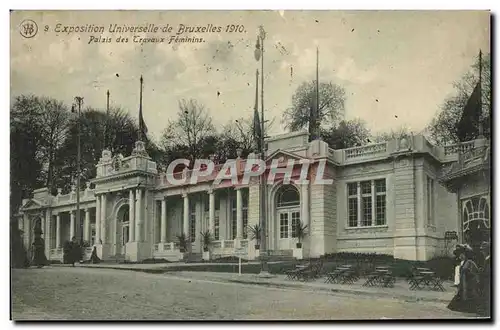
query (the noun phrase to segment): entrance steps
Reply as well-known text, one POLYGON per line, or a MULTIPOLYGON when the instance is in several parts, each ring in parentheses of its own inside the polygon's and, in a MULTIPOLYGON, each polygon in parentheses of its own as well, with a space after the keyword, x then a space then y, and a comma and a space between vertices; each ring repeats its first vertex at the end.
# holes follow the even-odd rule
POLYGON ((116 255, 107 257, 106 259, 101 260, 101 263, 123 263, 125 260, 125 255, 123 254, 118 254, 116 255))
POLYGON ((284 261, 291 261, 295 260, 295 257, 293 257, 293 250, 272 250, 268 252, 266 260, 269 262, 284 261))

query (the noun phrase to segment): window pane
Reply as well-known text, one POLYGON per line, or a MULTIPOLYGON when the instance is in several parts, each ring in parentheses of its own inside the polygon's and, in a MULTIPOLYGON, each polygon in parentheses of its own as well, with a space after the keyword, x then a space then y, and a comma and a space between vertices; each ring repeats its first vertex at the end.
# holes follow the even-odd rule
POLYGON ((363 213, 362 222, 362 226, 371 226, 372 224, 372 205, 371 196, 369 197, 363 197, 362 200, 362 215, 363 213))
POLYGON ((295 187, 291 186, 281 186, 277 195, 277 207, 289 206, 296 205, 300 205, 300 198, 298 190, 295 187))
POLYGON ((386 192, 386 181, 385 179, 375 180, 375 188, 377 193, 381 193, 386 192))
POLYGON ((214 236, 215 240, 219 240, 219 211, 217 211, 215 212, 214 225, 214 229, 215 231, 214 236))
POLYGON ((280 213, 280 238, 288 238, 288 214, 286 213, 280 213))
POLYGON ((232 239, 235 239, 237 234, 237 214, 236 209, 233 209, 231 214, 232 220, 231 225, 232 239))
POLYGON ((246 239, 247 239, 248 215, 248 209, 244 208, 242 214, 243 212, 243 238, 246 239))
POLYGON ((357 225, 358 220, 357 213, 357 198, 349 198, 348 201, 348 213, 349 223, 349 227, 356 227, 357 225))
POLYGON ((361 193, 364 194, 370 194, 371 192, 371 182, 369 181, 364 181, 366 182, 361 182, 361 193))
POLYGON ((386 223, 386 200, 385 196, 376 196, 376 225, 385 225, 386 223))
POLYGON ((300 222, 300 212, 293 212, 292 215, 292 238, 293 238, 297 237, 296 232, 300 222))
POLYGON ((194 213, 192 213, 190 217, 190 236, 191 242, 194 242, 196 238, 196 214, 194 213))
POLYGON ((348 186, 348 195, 351 196, 356 196, 357 194, 357 183, 349 183, 348 186))

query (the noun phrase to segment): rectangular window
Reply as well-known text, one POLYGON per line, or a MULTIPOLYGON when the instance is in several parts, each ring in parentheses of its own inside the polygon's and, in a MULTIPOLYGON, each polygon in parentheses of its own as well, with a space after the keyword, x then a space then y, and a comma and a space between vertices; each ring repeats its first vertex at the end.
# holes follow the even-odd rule
POLYGON ((372 224, 372 200, 371 195, 366 197, 362 197, 362 226, 371 226, 372 224))
POLYGON ((232 239, 235 239, 237 235, 237 219, 236 198, 236 194, 232 194, 230 198, 231 216, 231 234, 232 239))
POLYGON ((219 217, 220 211, 218 210, 215 211, 214 224, 214 240, 219 240, 219 221, 219 217))
POLYGON ((357 187, 358 187, 357 183, 348 183, 348 211, 349 227, 356 227, 358 224, 358 214, 357 210, 358 198, 357 187))
POLYGON ((354 227, 361 226, 365 227, 386 225, 386 179, 378 179, 376 180, 348 183, 347 186, 347 195, 348 227, 354 227))
POLYGON ((280 238, 287 238, 289 237, 288 232, 288 213, 280 213, 280 238))
POLYGON ((375 206, 375 225, 379 226, 386 224, 386 179, 375 180, 375 192, 376 196, 375 201, 376 205, 375 206))
POLYGON ((246 239, 247 239, 248 225, 248 209, 246 206, 243 210, 243 238, 246 239))
POLYGON ((196 239, 196 204, 193 203, 192 207, 191 205, 190 216, 190 238, 191 242, 194 242, 196 239))
POLYGON ((296 238, 297 237, 296 230, 297 232, 297 228, 300 224, 300 212, 292 212, 292 233, 292 238, 296 238))
POLYGON ((428 224, 430 225, 434 225, 434 181, 431 177, 427 177, 427 216, 428 224))

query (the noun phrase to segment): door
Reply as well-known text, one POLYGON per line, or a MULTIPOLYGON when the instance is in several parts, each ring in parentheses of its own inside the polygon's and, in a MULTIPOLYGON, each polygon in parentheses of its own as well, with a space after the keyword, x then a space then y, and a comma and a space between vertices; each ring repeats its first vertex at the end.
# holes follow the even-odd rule
POLYGON ((278 222, 278 234, 277 232, 278 248, 280 250, 288 250, 294 248, 297 241, 295 233, 295 228, 300 222, 300 213, 299 209, 289 209, 285 210, 278 210, 277 216, 278 222))
POLYGON ((126 244, 129 240, 129 225, 128 223, 124 223, 122 227, 122 244, 120 254, 125 254, 126 248, 126 244))

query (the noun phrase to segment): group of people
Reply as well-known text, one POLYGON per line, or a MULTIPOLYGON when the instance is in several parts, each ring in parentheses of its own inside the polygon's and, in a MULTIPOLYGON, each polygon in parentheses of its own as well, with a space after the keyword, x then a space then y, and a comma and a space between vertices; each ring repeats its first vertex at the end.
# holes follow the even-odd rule
POLYGON ((483 242, 480 246, 480 251, 479 255, 475 253, 473 249, 468 244, 463 244, 457 245, 454 254, 457 258, 459 263, 455 283, 457 287, 457 293, 451 301, 448 306, 450 310, 476 314, 486 317, 490 317, 490 279, 491 271, 490 246, 490 242, 483 242))

